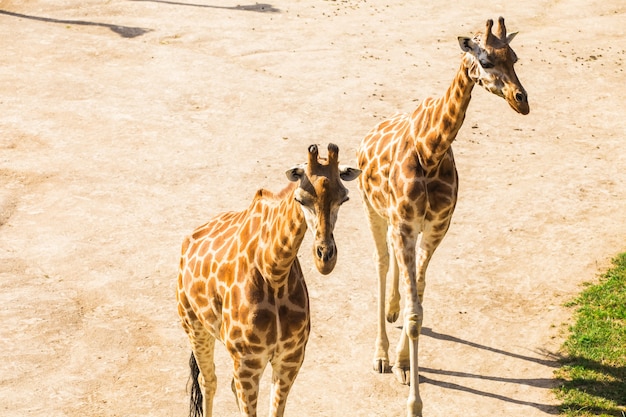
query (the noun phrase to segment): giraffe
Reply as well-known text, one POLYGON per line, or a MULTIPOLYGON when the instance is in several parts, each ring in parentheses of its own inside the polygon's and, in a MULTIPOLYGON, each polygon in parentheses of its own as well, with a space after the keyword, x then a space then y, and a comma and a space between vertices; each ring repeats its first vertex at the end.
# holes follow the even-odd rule
POLYGON ((439 98, 425 98, 412 113, 399 114, 381 122, 366 135, 357 151, 358 166, 362 171, 358 184, 375 244, 375 257, 378 275, 378 322, 373 367, 379 374, 392 371, 400 382, 410 386, 407 404, 408 416, 422 416, 422 400, 419 393, 418 362, 418 341, 423 319, 423 297, 425 286, 425 272, 433 254, 447 232, 457 200, 458 178, 451 145, 462 125, 474 85, 480 85, 490 92, 505 99, 511 108, 522 115, 530 113, 527 95, 513 68, 518 58, 509 45, 516 33, 507 34, 504 19, 500 16, 497 29, 492 33, 493 20, 487 20, 485 31, 474 36, 457 38, 463 53, 460 67, 445 94, 439 98), (403 312, 403 328, 396 351, 396 363, 390 368, 385 320, 395 322, 400 314, 399 280, 401 276, 403 281, 406 300, 403 312), (386 276, 390 266, 390 252, 392 281, 389 298, 385 309, 386 276))
POLYGON ((360 170, 338 165, 338 147, 332 143, 328 147, 328 158, 320 158, 317 145, 308 147, 308 163, 295 166, 285 173, 292 183, 276 194, 260 188, 250 206, 243 211, 222 213, 197 229, 183 241, 178 280, 177 297, 179 317, 193 347, 190 362, 192 381, 190 416, 211 416, 213 399, 217 386, 213 356, 216 339, 222 341, 233 360, 233 379, 231 385, 242 416, 256 416, 260 377, 269 362, 273 368, 269 416, 282 416, 288 394, 302 364, 310 329, 309 302, 306 285, 297 255, 308 227, 314 232, 313 255, 316 267, 325 276, 333 270, 337 260, 337 252, 333 232, 340 206, 348 199, 348 190, 340 180, 352 181, 360 174, 360 170))

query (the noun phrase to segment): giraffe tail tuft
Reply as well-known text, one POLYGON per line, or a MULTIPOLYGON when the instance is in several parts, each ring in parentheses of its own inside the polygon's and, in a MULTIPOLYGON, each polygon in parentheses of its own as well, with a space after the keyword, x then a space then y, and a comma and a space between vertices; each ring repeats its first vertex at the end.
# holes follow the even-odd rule
POLYGON ((192 353, 189 360, 189 364, 191 372, 190 379, 191 386, 190 399, 190 408, 189 417, 203 417, 203 396, 198 379, 200 372, 199 368, 196 361, 194 354, 192 353))

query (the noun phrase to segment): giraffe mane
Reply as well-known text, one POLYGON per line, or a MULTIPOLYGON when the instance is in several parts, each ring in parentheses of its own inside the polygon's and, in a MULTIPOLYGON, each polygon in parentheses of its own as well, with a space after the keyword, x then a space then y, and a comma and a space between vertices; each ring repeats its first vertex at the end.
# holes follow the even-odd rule
POLYGON ((277 202, 283 199, 292 192, 297 185, 296 183, 291 183, 287 185, 287 186, 277 193, 271 191, 263 188, 259 189, 255 194, 253 201, 254 202, 261 200, 269 202, 277 202))
POLYGON ((258 189, 255 195, 253 200, 268 199, 273 199, 275 198, 275 194, 271 191, 266 189, 260 188, 262 189, 258 189))

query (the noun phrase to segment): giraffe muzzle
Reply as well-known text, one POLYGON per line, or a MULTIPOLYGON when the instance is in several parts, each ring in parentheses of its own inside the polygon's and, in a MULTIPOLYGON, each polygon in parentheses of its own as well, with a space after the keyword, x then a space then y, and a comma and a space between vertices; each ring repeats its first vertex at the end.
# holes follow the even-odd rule
POLYGON ((314 251, 315 255, 315 262, 316 266, 320 273, 324 275, 329 274, 333 270, 336 263, 337 255, 337 251, 334 242, 328 243, 316 244, 314 251))
POLYGON ((528 101, 528 97, 526 92, 522 90, 518 90, 506 98, 510 106, 517 112, 523 115, 527 115, 530 110, 528 101))

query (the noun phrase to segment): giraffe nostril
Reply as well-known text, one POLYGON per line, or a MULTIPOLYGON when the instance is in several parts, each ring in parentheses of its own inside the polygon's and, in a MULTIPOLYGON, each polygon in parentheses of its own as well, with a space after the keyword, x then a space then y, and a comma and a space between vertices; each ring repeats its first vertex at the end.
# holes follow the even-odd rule
POLYGON ((321 245, 316 248, 316 254, 318 258, 324 262, 327 262, 334 258, 335 250, 333 246, 327 246, 321 245))
POLYGON ((331 246, 330 246, 327 251, 327 252, 326 256, 324 260, 327 261, 333 258, 334 256, 334 248, 331 246))
POLYGON ((515 95, 515 100, 519 103, 524 102, 526 99, 526 95, 521 92, 517 92, 515 95))

